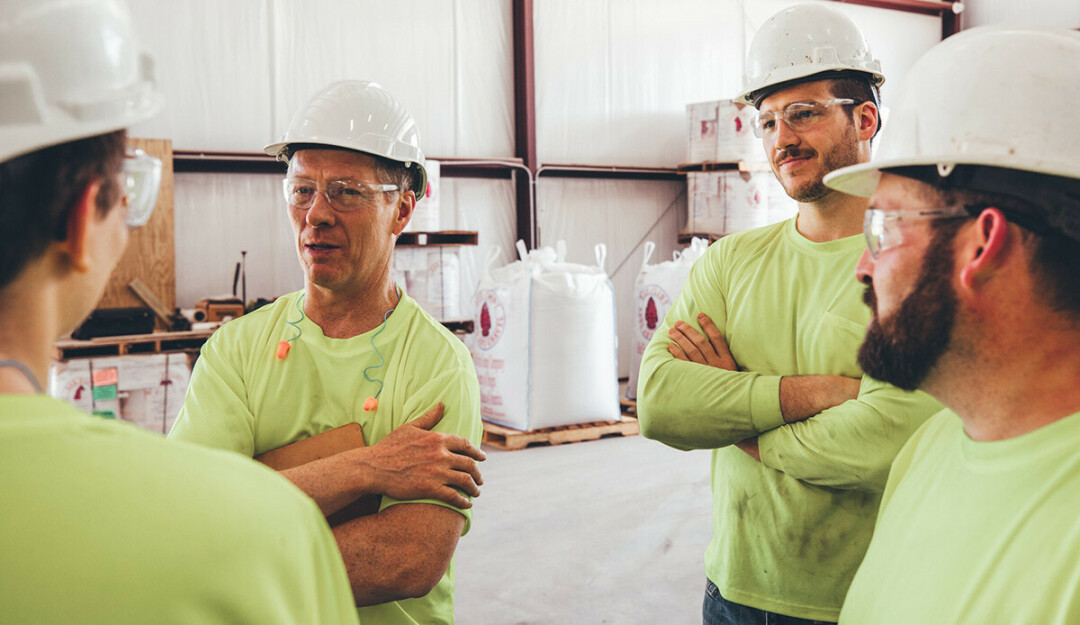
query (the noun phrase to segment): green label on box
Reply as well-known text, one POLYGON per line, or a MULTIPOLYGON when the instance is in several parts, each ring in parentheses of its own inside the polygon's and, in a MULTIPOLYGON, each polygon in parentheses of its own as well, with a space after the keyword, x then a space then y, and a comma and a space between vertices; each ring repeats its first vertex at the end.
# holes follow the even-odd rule
POLYGON ((94 410, 92 414, 95 416, 108 419, 116 419, 115 413, 111 410, 94 410))
POLYGON ((117 387, 116 383, 111 385, 103 386, 95 386, 93 389, 93 398, 95 401, 102 400, 111 400, 117 398, 117 387))

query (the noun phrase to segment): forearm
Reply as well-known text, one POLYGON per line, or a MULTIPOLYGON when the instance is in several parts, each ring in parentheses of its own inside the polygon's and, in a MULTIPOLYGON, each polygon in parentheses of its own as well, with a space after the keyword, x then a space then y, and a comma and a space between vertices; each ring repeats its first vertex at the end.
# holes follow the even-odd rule
POLYGON ((880 492, 884 488, 893 459, 912 433, 928 418, 940 409, 940 404, 923 392, 908 393, 865 377, 859 398, 826 410, 811 419, 791 424, 763 434, 758 439, 760 458, 763 464, 802 481, 819 486, 880 492))
POLYGON ((369 479, 370 472, 363 469, 365 456, 368 450, 363 448, 348 451, 282 471, 280 472, 296 486, 316 502, 325 517, 330 515, 363 496, 376 493, 369 479))
POLYGON ((730 445, 783 424, 779 403, 779 377, 746 372, 729 371, 674 359, 664 352, 653 356, 644 363, 638 398, 638 418, 643 435, 680 449, 716 448, 730 445))
POLYGON ((857 379, 833 375, 809 375, 805 376, 786 376, 781 379, 779 391, 781 412, 785 422, 792 423, 810 418, 828 409, 832 408, 858 396, 861 380, 857 379))
POLYGON ((365 606, 424 596, 434 588, 448 568, 465 522, 464 516, 452 509, 428 504, 410 503, 391 506, 374 515, 362 517, 332 528, 346 567, 356 606, 365 606))

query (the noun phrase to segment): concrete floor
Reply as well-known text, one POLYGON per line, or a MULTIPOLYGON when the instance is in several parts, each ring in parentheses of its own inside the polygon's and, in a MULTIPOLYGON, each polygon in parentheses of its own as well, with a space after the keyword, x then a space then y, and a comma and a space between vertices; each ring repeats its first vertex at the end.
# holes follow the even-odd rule
POLYGON ((680 452, 637 436, 510 451, 484 447, 489 459, 480 466, 485 479, 471 531, 459 543, 456 560, 456 618, 458 625, 591 625, 595 624, 644 625, 699 623, 705 581, 702 559, 710 534, 709 452, 680 452))

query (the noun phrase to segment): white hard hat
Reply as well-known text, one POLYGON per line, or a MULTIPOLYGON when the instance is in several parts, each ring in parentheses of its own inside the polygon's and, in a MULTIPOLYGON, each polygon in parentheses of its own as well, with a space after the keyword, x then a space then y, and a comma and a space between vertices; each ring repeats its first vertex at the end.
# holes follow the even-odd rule
POLYGON ((411 114, 377 83, 365 81, 340 81, 332 84, 315 95, 293 118, 288 129, 280 141, 266 146, 263 151, 285 161, 291 156, 290 146, 297 144, 316 144, 344 148, 377 156, 402 163, 408 167, 415 164, 419 171, 413 188, 418 198, 423 197, 427 184, 426 161, 420 145, 419 131, 411 114))
POLYGON ((1046 216, 1050 223, 1080 239, 1080 82, 1080 33, 1073 31, 991 26, 968 29, 943 41, 920 58, 911 69, 903 91, 895 96, 888 127, 883 131, 879 148, 872 161, 831 172, 824 180, 829 187, 854 195, 870 197, 876 188, 882 169, 929 165, 942 180, 958 177, 953 168, 984 170, 980 180, 955 183, 962 188, 1030 197, 1054 192, 1053 186, 1072 185, 1073 191, 1056 194, 1051 201, 1063 214, 1046 216), (1005 187, 1024 172, 1036 175, 1023 191, 1008 193, 1005 187), (1073 222, 1069 228, 1062 220, 1073 222))
POLYGON ((872 56, 870 49, 857 25, 846 15, 818 4, 800 4, 785 9, 769 18, 757 32, 751 44, 744 70, 742 93, 734 100, 755 107, 760 100, 762 92, 774 87, 827 72, 856 72, 864 74, 879 88, 885 81, 880 62, 872 56))
POLYGON ((128 11, 118 0, 0 0, 0 128, 0 162, 49 146, 123 129, 148 118, 160 110, 164 98, 154 89, 150 58, 137 52, 128 11))

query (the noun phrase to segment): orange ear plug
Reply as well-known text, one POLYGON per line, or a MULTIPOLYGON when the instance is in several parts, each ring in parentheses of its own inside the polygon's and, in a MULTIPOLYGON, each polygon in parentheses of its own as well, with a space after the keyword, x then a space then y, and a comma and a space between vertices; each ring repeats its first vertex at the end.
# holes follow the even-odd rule
POLYGON ((276 355, 278 359, 284 359, 288 353, 290 349, 291 345, 288 341, 283 340, 279 341, 276 355))
POLYGON ((365 400, 363 407, 364 411, 372 411, 378 408, 378 401, 375 397, 370 397, 365 400))

